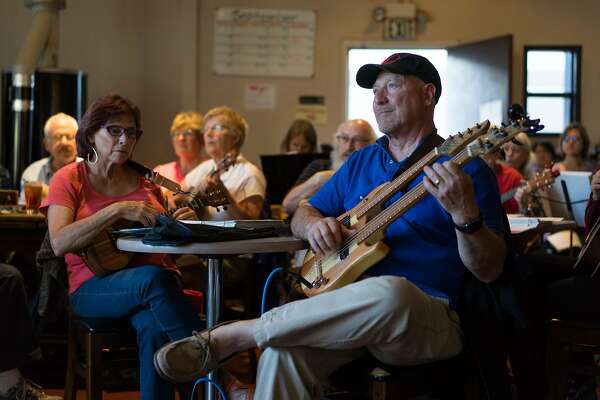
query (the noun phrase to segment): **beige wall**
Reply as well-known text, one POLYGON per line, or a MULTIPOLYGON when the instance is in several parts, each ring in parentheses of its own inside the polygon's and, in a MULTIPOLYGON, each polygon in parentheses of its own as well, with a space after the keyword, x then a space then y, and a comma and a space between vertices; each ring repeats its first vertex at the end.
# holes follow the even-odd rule
MULTIPOLYGON (((370 0, 119 0, 67 0, 67 9, 61 13, 61 30, 60 67, 84 69, 88 74, 90 100, 109 91, 119 92, 131 98, 142 108, 145 132, 136 157, 150 165, 173 158, 167 133, 171 118, 179 110, 197 107, 202 113, 211 107, 223 104, 232 106, 248 119, 251 130, 243 152, 255 162, 260 154, 277 152, 282 137, 293 118, 298 95, 325 95, 328 111, 328 124, 317 126, 321 141, 328 141, 335 127, 344 116, 344 73, 342 48, 344 41, 381 41, 380 27, 370 21, 372 9, 386 2, 370 0), (310 79, 268 79, 257 77, 223 77, 212 74, 212 15, 217 6, 317 9, 317 33, 314 77, 310 79), (243 86, 250 82, 274 83, 277 93, 277 109, 265 111, 243 109, 243 86)), ((510 33, 514 35, 513 101, 522 101, 522 45, 554 44, 583 46, 582 120, 590 132, 593 142, 600 142, 600 113, 594 111, 600 104, 596 94, 600 92, 600 28, 596 18, 600 15, 600 3, 596 0, 508 0, 501 2, 490 0, 419 0, 416 4, 429 15, 430 21, 419 38, 419 44, 468 42, 510 33)), ((9 67, 14 60, 32 17, 21 0, 0 0, 0 67, 9 67)))

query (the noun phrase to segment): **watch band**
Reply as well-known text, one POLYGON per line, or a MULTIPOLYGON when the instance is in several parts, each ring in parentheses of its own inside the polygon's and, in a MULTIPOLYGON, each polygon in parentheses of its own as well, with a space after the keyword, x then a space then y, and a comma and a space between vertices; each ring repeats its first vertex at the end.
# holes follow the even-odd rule
POLYGON ((477 231, 482 228, 483 224, 483 220, 481 214, 479 214, 477 218, 464 224, 458 224, 454 223, 454 225, 455 229, 463 233, 470 234, 471 234, 477 231))

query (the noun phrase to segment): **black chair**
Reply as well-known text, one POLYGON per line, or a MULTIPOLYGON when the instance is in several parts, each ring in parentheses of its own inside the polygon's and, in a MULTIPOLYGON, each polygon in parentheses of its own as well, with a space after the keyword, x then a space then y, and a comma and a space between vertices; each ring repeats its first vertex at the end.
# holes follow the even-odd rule
POLYGON ((113 366, 139 367, 136 334, 128 319, 85 319, 71 314, 69 320, 66 381, 64 396, 65 400, 75 400, 77 391, 75 379, 77 375, 85 379, 86 395, 86 400, 102 400, 103 380, 106 362, 109 358, 113 366), (84 354, 81 360, 79 354, 84 354))
POLYGON ((362 399, 385 400, 422 399, 453 399, 476 400, 486 398, 478 381, 478 371, 473 361, 465 351, 452 359, 417 366, 403 367, 382 364, 372 357, 362 358, 354 361, 336 372, 332 377, 332 381, 339 392, 325 394, 321 400, 355 400, 362 399))
POLYGON ((600 376, 600 368, 595 362, 593 355, 600 354, 600 321, 580 321, 551 319, 546 322, 546 377, 548 388, 549 400, 565 399, 568 391, 568 379, 571 374, 594 376, 600 376))

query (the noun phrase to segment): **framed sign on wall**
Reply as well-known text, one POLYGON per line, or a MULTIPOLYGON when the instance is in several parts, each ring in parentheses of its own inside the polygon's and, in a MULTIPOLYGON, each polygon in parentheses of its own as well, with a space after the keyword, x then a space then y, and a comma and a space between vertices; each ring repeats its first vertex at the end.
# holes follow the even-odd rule
POLYGON ((266 9, 244 8, 217 8, 215 12, 214 25, 213 67, 215 74, 226 75, 259 76, 309 78, 314 75, 314 51, 316 28, 316 11, 310 10, 266 9))

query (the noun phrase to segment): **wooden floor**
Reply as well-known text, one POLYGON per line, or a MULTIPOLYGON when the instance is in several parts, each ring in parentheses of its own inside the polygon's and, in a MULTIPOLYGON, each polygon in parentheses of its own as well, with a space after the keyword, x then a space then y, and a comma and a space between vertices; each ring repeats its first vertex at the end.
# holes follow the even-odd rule
MULTIPOLYGON (((103 392, 103 400, 134 400, 140 398, 139 392, 103 392)), ((64 393, 63 389, 44 389, 45 394, 63 396, 64 393)), ((77 400, 86 400, 86 394, 85 390, 78 390, 77 395, 77 400)))
MULTIPOLYGON (((242 381, 246 382, 250 382, 254 380, 254 378, 251 371, 248 353, 241 353, 230 361, 225 365, 226 369, 242 381)), ((103 400, 135 400, 140 398, 140 395, 138 391, 111 392, 103 391, 103 400)), ((49 395, 64 396, 64 388, 43 388, 44 392, 49 395)), ((86 394, 85 390, 78 390, 76 400, 86 400, 86 394)), ((179 400, 179 396, 176 394, 176 400, 179 400)))

